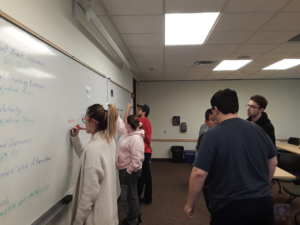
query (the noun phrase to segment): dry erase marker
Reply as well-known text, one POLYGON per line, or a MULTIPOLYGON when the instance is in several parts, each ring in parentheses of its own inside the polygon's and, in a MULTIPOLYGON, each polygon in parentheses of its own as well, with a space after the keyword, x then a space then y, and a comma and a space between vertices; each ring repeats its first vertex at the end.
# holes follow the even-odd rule
POLYGON ((86 130, 86 128, 83 128, 79 126, 75 126, 77 127, 71 127, 71 129, 76 129, 76 128, 80 130, 86 130))

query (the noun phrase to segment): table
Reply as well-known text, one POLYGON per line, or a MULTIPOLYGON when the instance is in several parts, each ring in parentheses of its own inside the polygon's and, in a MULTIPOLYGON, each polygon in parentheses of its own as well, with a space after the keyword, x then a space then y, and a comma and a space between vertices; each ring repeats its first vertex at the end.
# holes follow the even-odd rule
POLYGON ((299 154, 300 156, 300 151, 299 146, 294 145, 286 143, 287 142, 277 142, 276 145, 276 147, 280 148, 287 151, 297 154, 299 154))
POLYGON ((274 174, 273 179, 294 179, 297 178, 293 175, 278 167, 277 166, 274 174))

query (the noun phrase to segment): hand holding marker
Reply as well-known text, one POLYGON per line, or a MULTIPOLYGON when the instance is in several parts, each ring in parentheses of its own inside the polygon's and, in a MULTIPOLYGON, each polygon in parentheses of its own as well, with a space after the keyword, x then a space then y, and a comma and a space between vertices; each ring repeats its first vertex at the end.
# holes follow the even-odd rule
POLYGON ((77 136, 80 130, 86 130, 86 128, 83 128, 79 126, 79 124, 75 125, 75 127, 71 127, 70 133, 71 131, 71 136, 73 137, 77 136))

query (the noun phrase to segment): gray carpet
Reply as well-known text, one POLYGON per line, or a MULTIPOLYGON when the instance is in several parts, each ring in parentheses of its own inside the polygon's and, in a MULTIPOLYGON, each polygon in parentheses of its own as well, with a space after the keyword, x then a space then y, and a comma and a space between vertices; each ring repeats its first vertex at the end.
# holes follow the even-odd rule
MULTIPOLYGON (((140 208, 143 213, 142 218, 143 222, 140 225, 183 225, 187 224, 192 225, 209 225, 210 217, 209 212, 207 211, 202 193, 200 194, 196 204, 195 213, 195 217, 192 219, 187 219, 184 215, 183 208, 187 200, 188 187, 189 177, 191 172, 192 166, 191 164, 183 163, 161 162, 151 162, 151 169, 153 181, 153 200, 152 205, 148 205, 142 204, 140 208)), ((278 194, 278 186, 276 183, 272 189, 274 196, 274 203, 285 203, 288 199, 288 195, 282 189, 282 194, 278 194)), ((300 198, 293 200, 292 205, 293 215, 300 210, 300 198)), ((122 221, 126 216, 119 202, 118 208, 120 225, 122 224, 122 221)), ((286 183, 282 185, 291 185, 286 183)))

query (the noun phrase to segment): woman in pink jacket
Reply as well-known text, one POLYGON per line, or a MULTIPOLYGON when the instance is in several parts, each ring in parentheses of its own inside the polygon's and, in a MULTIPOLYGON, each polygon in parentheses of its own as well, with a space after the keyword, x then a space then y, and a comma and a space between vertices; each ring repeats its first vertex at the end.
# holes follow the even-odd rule
POLYGON ((121 188, 121 200, 123 208, 127 215, 127 217, 123 220, 123 224, 128 225, 138 225, 141 221, 141 212, 139 209, 139 201, 137 187, 137 181, 141 174, 142 165, 144 158, 144 131, 138 117, 134 115, 128 116, 130 109, 132 105, 128 104, 124 119, 125 125, 123 121, 119 116, 117 121, 117 125, 120 135, 122 135, 118 142, 117 148, 116 161, 116 166, 119 171, 119 177, 121 188))

